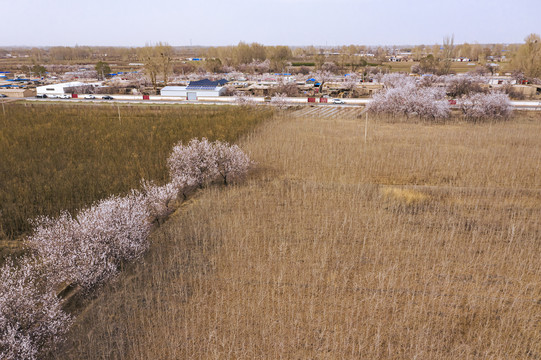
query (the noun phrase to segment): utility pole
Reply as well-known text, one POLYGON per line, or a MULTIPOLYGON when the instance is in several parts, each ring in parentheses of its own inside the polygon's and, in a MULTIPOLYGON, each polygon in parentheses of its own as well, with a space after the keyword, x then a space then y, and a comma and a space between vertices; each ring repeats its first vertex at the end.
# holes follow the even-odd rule
POLYGON ((368 118, 368 112, 366 112, 365 115, 365 132, 364 136, 365 144, 366 146, 367 140, 367 134, 368 118))

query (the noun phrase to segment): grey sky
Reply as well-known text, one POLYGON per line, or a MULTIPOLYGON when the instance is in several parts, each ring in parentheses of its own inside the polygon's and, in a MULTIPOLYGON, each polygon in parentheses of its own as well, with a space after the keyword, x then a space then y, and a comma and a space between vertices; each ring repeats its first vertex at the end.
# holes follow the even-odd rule
POLYGON ((147 43, 160 41, 175 45, 233 45, 241 41, 262 43, 266 45, 376 45, 433 44, 442 42, 444 36, 454 35, 456 44, 465 42, 492 43, 521 43, 529 33, 541 33, 541 0, 357 0, 250 0, 144 0, 0 0, 0 46, 102 45, 107 46, 142 46, 147 43))

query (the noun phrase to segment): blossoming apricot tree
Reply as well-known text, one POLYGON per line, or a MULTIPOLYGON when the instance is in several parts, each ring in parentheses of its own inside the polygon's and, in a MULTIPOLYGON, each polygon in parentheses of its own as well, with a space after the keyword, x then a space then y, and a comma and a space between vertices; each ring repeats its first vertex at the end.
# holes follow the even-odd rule
POLYGON ((244 176, 252 164, 248 157, 238 146, 218 141, 212 143, 204 138, 200 140, 194 139, 185 146, 180 143, 174 147, 168 160, 171 182, 161 186, 151 182, 142 181, 142 191, 133 190, 126 196, 111 196, 80 211, 74 216, 65 211, 55 218, 41 217, 34 221, 34 232, 26 239, 32 254, 19 259, 17 265, 10 261, 0 268, 0 359, 39 359, 61 341, 71 323, 71 317, 61 310, 62 301, 57 295, 55 289, 64 284, 79 285, 86 294, 113 278, 120 270, 123 263, 140 259, 149 247, 148 237, 155 221, 167 216, 171 211, 171 204, 179 195, 197 187, 202 187, 214 181, 222 181, 227 184, 244 176))

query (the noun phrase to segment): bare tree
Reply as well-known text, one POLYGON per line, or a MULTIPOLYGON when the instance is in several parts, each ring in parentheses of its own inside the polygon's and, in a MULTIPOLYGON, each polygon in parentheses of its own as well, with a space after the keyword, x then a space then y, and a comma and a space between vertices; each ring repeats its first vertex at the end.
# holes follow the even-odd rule
POLYGON ((453 59, 454 49, 454 35, 450 36, 445 36, 443 43, 443 49, 441 63, 440 61, 439 73, 445 75, 450 73, 450 70, 453 59))
POLYGON ((277 46, 269 49, 270 55, 270 66, 273 70, 278 71, 283 71, 286 65, 287 60, 291 58, 292 54, 291 49, 287 46, 277 46))
POLYGON ((110 73, 111 73, 111 69, 110 67, 107 63, 102 61, 98 61, 98 62, 95 66, 95 68, 97 75, 98 80, 105 80, 106 76, 110 73))
POLYGON ((145 71, 149 77, 155 91, 157 91, 158 76, 161 75, 166 86, 171 72, 172 50, 171 46, 165 43, 158 42, 156 45, 152 46, 148 45, 139 49, 138 54, 139 58, 145 65, 145 71))
POLYGON ((525 44, 521 45, 512 61, 512 65, 514 69, 523 72, 526 77, 535 78, 541 78, 541 37, 537 34, 530 34, 525 40, 525 44))
POLYGON ((320 94, 323 90, 324 83, 331 80, 332 79, 332 75, 330 72, 326 71, 318 71, 316 72, 311 74, 310 76, 314 78, 319 81, 320 81, 320 85, 319 88, 320 94))
POLYGON ((161 67, 161 72, 163 77, 164 85, 167 86, 168 82, 168 77, 171 72, 171 68, 172 54, 173 51, 171 46, 165 43, 159 42, 156 46, 156 52, 159 58, 161 67))
POLYGON ((272 105, 276 106, 282 109, 287 107, 287 95, 284 93, 276 93, 271 99, 271 105, 272 105))

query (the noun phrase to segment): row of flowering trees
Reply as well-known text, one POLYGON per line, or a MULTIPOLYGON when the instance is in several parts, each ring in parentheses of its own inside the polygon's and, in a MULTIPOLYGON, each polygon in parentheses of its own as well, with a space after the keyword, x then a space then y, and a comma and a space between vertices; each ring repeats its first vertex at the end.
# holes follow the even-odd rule
MULTIPOLYGON (((256 99, 251 95, 243 92, 239 92, 236 96, 235 101, 236 104, 242 106, 255 106, 257 103, 256 99)), ((270 98, 270 104, 274 106, 282 109, 287 108, 288 105, 287 94, 283 93, 277 93, 270 98)))
POLYGON ((56 218, 42 217, 35 220, 33 234, 26 239, 30 249, 29 255, 15 262, 7 261, 0 269, 0 359, 8 360, 41 358, 59 343, 72 322, 72 317, 62 310, 62 300, 57 295, 58 289, 67 285, 79 286, 85 295, 98 288, 116 275, 124 263, 139 259, 149 248, 148 238, 153 224, 167 216, 172 210, 172 203, 180 196, 185 196, 195 189, 216 182, 228 184, 243 177, 252 164, 249 158, 238 146, 219 141, 211 142, 204 138, 191 140, 186 146, 180 143, 174 147, 168 160, 171 182, 161 186, 143 180, 141 190, 134 190, 126 196, 112 196, 82 210, 75 216, 65 212, 56 218))
POLYGON ((429 78, 419 81, 402 74, 385 74, 380 81, 384 84, 384 89, 374 95, 371 102, 367 106, 367 111, 372 113, 407 117, 416 116, 426 119, 440 119, 450 117, 450 105, 446 97, 449 92, 461 96, 457 102, 464 117, 469 120, 476 120, 508 118, 512 110, 508 96, 503 93, 481 91, 478 80, 467 76, 461 81, 446 81, 446 87, 436 87, 434 82, 429 78))

